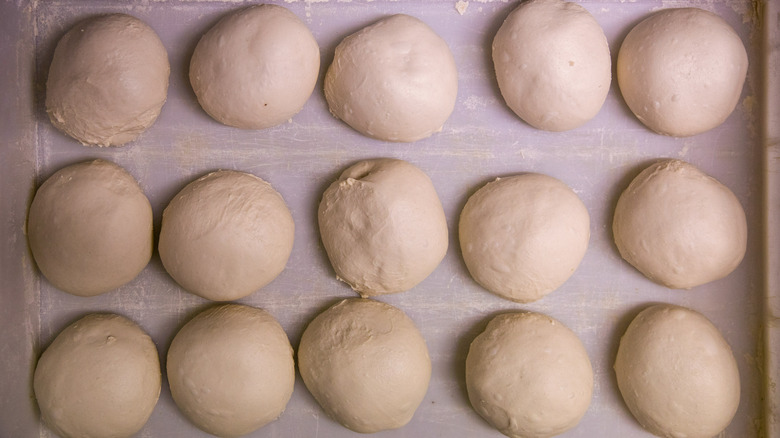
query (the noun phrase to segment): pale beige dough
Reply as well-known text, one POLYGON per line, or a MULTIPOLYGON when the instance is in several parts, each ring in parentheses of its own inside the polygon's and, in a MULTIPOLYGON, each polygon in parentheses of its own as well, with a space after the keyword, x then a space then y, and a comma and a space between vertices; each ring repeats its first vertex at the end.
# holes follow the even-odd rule
POLYGON ((421 20, 404 14, 388 16, 345 38, 336 48, 333 62, 326 73, 324 91, 331 113, 364 135, 381 140, 399 142, 413 142, 439 132, 454 109, 458 86, 458 76, 454 58, 446 42, 421 20))
POLYGON ((740 379, 736 361, 729 345, 715 326, 703 315, 690 309, 668 304, 658 304, 647 308, 636 316, 621 339, 614 366, 620 391, 627 406, 639 423, 654 435, 671 438, 708 438, 718 435, 727 427, 737 410, 740 398, 740 379))
POLYGON ((57 44, 49 71, 46 87, 46 110, 53 125, 85 145, 118 146, 134 140, 155 122, 167 97, 170 67, 166 50, 154 30, 137 18, 123 14, 109 14, 87 19, 79 23, 66 33, 57 44))
POLYGON ((302 336, 298 352, 299 369, 305 385, 329 416, 351 430, 362 433, 370 433, 402 427, 410 421, 426 394, 431 374, 431 363, 425 341, 410 318, 399 309, 384 303, 364 298, 345 299, 326 310, 309 323, 302 336))
POLYGON ((560 434, 575 427, 584 415, 590 405, 594 382, 593 371, 586 350, 576 334, 556 320, 545 315, 531 312, 501 314, 491 320, 485 330, 471 344, 466 361, 466 385, 470 401, 475 411, 502 433, 512 438, 545 438, 560 434))
POLYGON ((261 309, 237 304, 226 304, 210 308, 198 314, 177 333, 172 342, 167 357, 167 375, 174 401, 185 416, 203 431, 222 437, 236 437, 250 433, 277 419, 283 412, 293 392, 295 374, 292 347, 282 327, 269 313, 261 309))
POLYGON ((747 224, 744 211, 738 199, 727 187, 689 163, 674 158, 656 162, 641 172, 621 195, 616 206, 613 222, 613 232, 615 243, 622 257, 651 280, 673 289, 687 289, 725 277, 739 265, 746 251, 747 241, 747 224))
POLYGON ((320 58, 319 46, 308 27, 294 14, 284 7, 270 4, 262 4, 240 9, 224 17, 200 39, 191 58, 189 76, 191 84, 201 106, 211 117, 223 124, 243 129, 265 129, 285 122, 301 110, 313 91, 319 74, 320 58))
POLYGON ((518 302, 529 302, 537 300, 561 286, 577 269, 586 252, 590 236, 590 219, 586 207, 576 194, 562 182, 552 177, 534 173, 528 173, 497 179, 481 188, 469 198, 460 215, 459 228, 460 245, 465 263, 474 280, 488 290, 504 298, 518 302))
POLYGON ((395 159, 383 158, 358 162, 345 170, 341 175, 324 193, 319 206, 318 219, 322 242, 338 278, 348 284, 364 297, 408 290, 422 281, 439 265, 448 248, 448 230, 443 208, 431 180, 423 171, 408 162, 395 159))
POLYGON ((733 111, 739 99, 745 80, 749 59, 741 39, 723 19, 715 14, 698 8, 677 8, 656 12, 635 26, 626 37, 620 48, 617 61, 617 77, 621 92, 628 106, 641 122, 658 133, 674 136, 691 136, 707 131, 723 123, 733 111))
POLYGON ((113 290, 134 279, 150 261, 153 249, 153 219, 151 204, 134 178, 122 167, 104 160, 95 160, 71 165, 59 170, 46 180, 37 191, 30 207, 26 230, 31 252, 40 271, 53 286, 71 294, 81 296, 94 296, 113 290))
POLYGON ((495 36, 492 47, 492 55, 499 88, 508 106, 522 119, 536 128, 551 131, 562 131, 576 128, 596 116, 605 101, 611 82, 611 59, 607 40, 601 28, 592 15, 579 4, 557 0, 532 0, 521 3, 506 19, 495 36))
POLYGON ((35 369, 33 385, 36 399, 44 422, 62 438, 123 438, 132 436, 144 427, 157 402, 161 388, 161 373, 158 353, 152 340, 137 324, 122 316, 114 314, 89 314, 65 328, 42 354, 35 369))
POLYGON ((167 272, 186 290, 207 299, 218 301, 229 301, 244 297, 267 285, 282 272, 292 251, 295 227, 292 216, 281 195, 268 183, 253 175, 238 171, 224 170, 210 173, 185 186, 166 207, 163 214, 158 246, 161 260, 167 272))

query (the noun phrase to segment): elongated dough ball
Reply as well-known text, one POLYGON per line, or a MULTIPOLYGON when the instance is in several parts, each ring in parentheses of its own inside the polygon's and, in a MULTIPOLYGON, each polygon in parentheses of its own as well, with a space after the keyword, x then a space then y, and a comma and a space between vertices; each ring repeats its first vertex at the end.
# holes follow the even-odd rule
POLYGON ((50 68, 46 88, 46 110, 53 125, 85 145, 118 146, 134 140, 155 122, 167 97, 170 67, 166 50, 154 30, 137 18, 124 14, 109 14, 86 19, 69 30, 58 42, 50 68))
POLYGON ((132 436, 145 425, 157 402, 161 388, 161 373, 158 353, 152 340, 139 326, 125 317, 113 314, 90 314, 73 323, 62 331, 42 354, 35 369, 33 388, 43 420, 62 438, 123 438, 132 436))
POLYGON ((312 93, 319 74, 320 58, 319 47, 310 30, 297 16, 284 7, 270 4, 264 4, 243 8, 224 17, 200 39, 191 58, 189 75, 191 84, 201 106, 213 118, 223 124, 244 129, 263 129, 283 123, 300 111, 312 93))
POLYGON ((383 158, 358 162, 344 171, 339 178, 326 189, 319 206, 318 221, 323 244, 339 280, 344 281, 364 297, 404 291, 413 287, 430 275, 443 259, 448 247, 448 230, 442 205, 429 177, 417 167, 403 160, 383 158))
POLYGON ((186 290, 207 299, 218 301, 229 301, 244 297, 267 285, 282 272, 292 251, 295 227, 292 216, 280 194, 260 178, 244 172, 225 170, 210 173, 185 186, 164 209, 158 247, 161 260, 167 272, 186 290))
POLYGON ((683 307, 666 304, 659 304, 647 308, 636 316, 621 339, 614 366, 620 391, 629 409, 642 426, 655 435, 667 437, 709 438, 717 435, 727 427, 737 410, 740 398, 740 379, 736 361, 730 347, 716 327, 702 314, 683 307))
POLYGON ((331 113, 364 135, 381 140, 399 142, 413 142, 439 132, 454 109, 458 86, 457 68, 447 43, 422 21, 409 15, 397 14, 382 19, 345 38, 336 48, 333 62, 326 73, 324 91, 331 113))
POLYGON ((507 18, 493 39, 492 54, 499 88, 508 106, 522 119, 536 128, 551 131, 562 131, 576 128, 596 116, 605 101, 611 82, 611 59, 607 40, 601 28, 592 15, 579 4, 557 0, 533 0, 522 2, 507 18))
POLYGON ((562 433, 576 426, 584 415, 591 402, 594 380, 591 364, 586 351, 580 340, 573 332, 558 321, 545 315, 531 312, 501 314, 491 320, 485 330, 471 344, 466 361, 466 383, 470 402, 475 411, 502 433, 512 438, 546 438, 562 433))
POLYGON ((740 264, 746 251, 747 241, 747 224, 745 214, 738 199, 727 187, 694 166, 681 160, 668 159, 656 162, 641 172, 621 195, 616 206, 613 222, 613 233, 616 245, 622 257, 651 280, 673 289, 687 289, 725 277, 740 264))
POLYGON ((302 336, 298 352, 299 370, 307 388, 329 416, 351 430, 362 433, 370 433, 402 427, 410 421, 426 394, 431 374, 431 364, 425 341, 410 318, 396 307, 362 297, 343 300, 326 310, 309 323, 302 336))
POLYGON ((95 296, 112 290, 134 279, 150 261, 153 249, 153 219, 151 204, 132 175, 116 164, 101 159, 68 166, 58 171, 45 181, 37 191, 29 210, 27 225, 27 235, 31 252, 41 272, 56 288, 77 296, 95 296))
POLYGON ((211 434, 223 437, 236 437, 250 433, 277 419, 283 412, 293 392, 295 374, 292 347, 283 329, 271 315, 262 309, 236 304, 226 304, 210 308, 198 314, 178 332, 171 343, 167 358, 167 374, 173 398, 180 410, 199 428, 211 434))
POLYGON ((715 14, 698 8, 680 8, 659 11, 648 17, 633 28, 622 43, 617 60, 617 76, 621 92, 628 106, 641 122, 658 133, 674 136, 691 136, 707 131, 721 124, 733 111, 739 99, 746 76, 748 61, 746 50, 740 38, 724 20, 715 14))

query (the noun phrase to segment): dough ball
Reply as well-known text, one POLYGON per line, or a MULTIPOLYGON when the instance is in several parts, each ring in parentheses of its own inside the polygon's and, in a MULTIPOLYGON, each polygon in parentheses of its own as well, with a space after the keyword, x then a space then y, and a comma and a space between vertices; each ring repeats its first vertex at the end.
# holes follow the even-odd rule
POLYGON ((318 214, 320 232, 325 249, 339 280, 344 281, 364 297, 406 291, 424 280, 440 263, 448 249, 448 230, 443 208, 429 177, 417 167, 402 160, 382 158, 359 162, 345 170, 338 179, 323 194, 318 214))
POLYGON ((617 61, 617 76, 621 92, 628 106, 641 122, 658 133, 674 136, 690 136, 707 131, 721 124, 733 111, 739 99, 747 73, 748 59, 741 39, 725 21, 713 13, 695 8, 664 9, 642 21, 629 32, 621 46, 617 61))
POLYGON ((546 175, 528 173, 498 179, 481 188, 469 198, 460 215, 459 229, 460 243, 464 260, 472 277, 487 290, 506 299, 523 303, 537 300, 559 287, 572 275, 582 260, 587 249, 590 235, 588 210, 576 194, 562 182, 546 175))
POLYGON ((262 4, 241 9, 223 18, 201 38, 194 51, 190 65, 190 82, 201 106, 211 117, 223 124, 244 129, 263 129, 283 123, 300 111, 313 91, 319 74, 320 58, 319 47, 310 30, 297 16, 285 8, 277 5, 262 4))
POLYGON ((384 430, 400 428, 409 422, 426 394, 431 374, 431 364, 425 341, 411 320, 400 310, 388 304, 361 298, 353 298, 340 301, 316 317, 303 332, 298 352, 299 368, 305 385, 329 416, 351 430, 362 433, 372 433, 384 430))
POLYGON ((151 205, 136 181, 128 172, 116 164, 101 160, 73 164, 56 172, 40 186, 30 206, 27 225, 27 236, 31 251, 40 271, 56 288, 77 296, 95 296, 117 288, 135 278, 149 262, 153 249, 153 219, 151 205))
POLYGON ((586 351, 580 340, 572 331, 556 320, 538 313, 524 312, 502 314, 491 320, 485 330, 471 344, 466 361, 466 382, 469 399, 475 411, 502 433, 512 438, 544 438, 562 433, 576 426, 589 407, 593 391, 594 379, 592 368, 586 351))
POLYGON ((591 14, 579 4, 557 0, 532 0, 520 4, 506 19, 493 39, 492 54, 499 88, 508 106, 522 119, 536 128, 551 131, 562 131, 576 128, 594 117, 603 105, 609 90, 611 81, 611 59, 607 40, 600 26, 591 14))
POLYGON ((43 420, 62 438, 120 438, 132 436, 145 425, 157 402, 161 388, 161 374, 158 353, 152 340, 139 326, 127 318, 113 314, 89 314, 63 330, 41 356, 35 369, 33 387, 43 420))
POLYGON ((210 173, 185 186, 174 198, 163 212, 158 248, 163 265, 172 278, 189 292, 210 300, 229 301, 245 297, 269 283, 282 272, 292 251, 294 236, 294 224, 292 216, 280 194, 266 182, 251 174, 229 170, 210 173))
POLYGON ((413 142, 439 132, 454 109, 457 93, 458 81, 455 61, 446 42, 421 20, 404 14, 387 17, 345 38, 336 48, 333 62, 326 73, 324 91, 331 113, 364 135, 381 140, 399 142, 413 142))
POLYGON ((183 327, 173 339, 167 357, 167 374, 173 398, 180 410, 199 428, 211 434, 223 437, 236 437, 247 434, 277 419, 283 412, 293 392, 295 374, 292 347, 280 324, 265 310, 237 304, 227 304, 214 307, 200 313, 183 327))
POLYGON ((669 288, 686 289, 725 277, 737 267, 745 254, 747 242, 747 226, 745 214, 738 199, 727 187, 690 164, 679 160, 669 159, 657 162, 641 172, 621 195, 617 204, 613 222, 613 233, 616 245, 622 257, 650 279, 669 288))
POLYGON ((717 435, 728 426, 738 407, 740 396, 740 379, 736 361, 728 344, 714 325, 703 315, 687 308, 666 304, 658 304, 643 310, 631 323, 620 341, 615 366, 619 389, 627 405, 640 424, 655 435, 667 437, 709 438, 717 435))
POLYGON ((166 100, 170 69, 167 53, 155 31, 137 18, 123 14, 110 14, 90 18, 77 24, 60 39, 55 50, 46 85, 46 110, 53 125, 85 145, 118 146, 134 140, 155 122, 166 100))

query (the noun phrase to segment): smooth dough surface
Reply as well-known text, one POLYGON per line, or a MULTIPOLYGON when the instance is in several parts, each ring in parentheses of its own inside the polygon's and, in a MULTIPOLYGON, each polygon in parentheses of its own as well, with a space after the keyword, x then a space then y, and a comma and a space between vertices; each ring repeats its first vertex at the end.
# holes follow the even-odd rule
POLYGON ((245 297, 269 283, 282 272, 292 251, 295 227, 292 216, 280 194, 268 183, 253 175, 239 171, 225 170, 210 173, 185 186, 166 207, 163 214, 158 247, 162 263, 169 274, 186 290, 207 299, 218 301, 228 301, 245 297))
POLYGON ((576 128, 594 117, 603 105, 609 90, 611 81, 611 59, 607 40, 601 28, 592 15, 579 4, 557 0, 533 0, 521 3, 506 19, 493 39, 492 54, 499 88, 508 106, 522 119, 536 128, 551 131, 562 131, 576 128))
POLYGON ((135 139, 155 122, 167 97, 170 67, 166 50, 154 30, 137 18, 123 14, 110 14, 90 18, 79 23, 66 33, 57 44, 49 71, 46 87, 46 110, 53 125, 85 145, 119 146, 135 139))
POLYGON ((747 225, 744 211, 738 199, 728 188, 689 163, 673 159, 656 162, 641 172, 621 195, 616 206, 613 222, 613 233, 616 245, 622 257, 651 280, 673 289, 687 289, 725 277, 739 265, 745 254, 747 243, 747 225))
POLYGON ((679 8, 659 11, 642 21, 631 30, 621 45, 617 61, 617 76, 621 92, 628 106, 641 122, 658 133, 674 136, 691 136, 707 131, 721 124, 733 111, 739 99, 745 80, 749 59, 741 39, 723 19, 715 14, 698 8, 679 8))
POLYGON ((174 337, 167 355, 167 375, 174 401, 181 411, 197 426, 208 433, 222 437, 236 437, 247 434, 277 419, 283 412, 293 392, 295 374, 292 347, 282 327, 269 313, 261 309, 237 304, 226 304, 207 309, 188 322, 174 337))
POLYGON ((481 188, 469 198, 460 215, 459 228, 460 245, 465 263, 474 280, 493 293, 515 302, 529 302, 537 300, 556 289, 572 275, 579 265, 587 250, 590 234, 590 219, 585 205, 569 187, 555 178, 540 174, 528 173, 497 179, 481 188))
POLYGON ((298 352, 299 369, 305 385, 329 416, 351 430, 362 433, 370 433, 402 427, 410 421, 426 394, 431 374, 431 363, 425 341, 410 318, 397 308, 377 301, 361 298, 343 300, 326 310, 309 323, 302 336, 298 352))
POLYGON ((737 410, 740 398, 740 379, 736 361, 730 347, 716 327, 703 315, 690 309, 668 304, 658 304, 641 311, 630 324, 620 341, 615 364, 618 385, 625 402, 640 424, 653 434, 664 437, 709 438, 717 435, 727 427, 737 410))
POLYGON ((264 129, 285 122, 301 110, 313 91, 319 74, 320 58, 319 46, 307 26, 294 14, 284 7, 270 4, 264 4, 243 8, 224 17, 201 38, 194 51, 190 65, 190 82, 201 106, 211 117, 223 124, 243 129, 264 129))
POLYGON ((587 410, 591 401, 594 382, 593 371, 586 350, 576 334, 556 320, 545 315, 530 312, 500 314, 490 321, 485 331, 472 342, 466 360, 466 382, 469 399, 475 411, 502 433, 512 438, 545 438, 562 433, 576 426, 587 410))
POLYGON ((333 62, 326 73, 324 91, 331 113, 364 135, 381 140, 399 142, 411 142, 428 137, 441 130, 454 108, 457 95, 458 77, 454 58, 446 42, 421 20, 404 14, 388 16, 345 38, 336 48, 333 62))
POLYGON ((36 193, 29 210, 27 226, 27 236, 31 251, 41 273, 58 289, 79 296, 95 296, 117 288, 135 278, 149 262, 153 249, 153 217, 150 203, 133 176, 116 164, 101 159, 68 166, 56 172, 43 183, 36 193))
POLYGON ((325 250, 338 277, 363 296, 368 296, 405 291, 420 283, 439 265, 448 248, 448 231, 443 208, 431 180, 422 170, 403 160, 382 158, 358 162, 344 171, 339 178, 326 189, 320 202, 318 216, 320 232, 325 250))
POLYGON ((41 355, 35 370, 33 387, 43 420, 62 438, 122 438, 132 436, 145 425, 157 402, 161 388, 161 374, 158 353, 152 340, 142 329, 131 320, 117 314, 89 314, 64 329, 41 355))

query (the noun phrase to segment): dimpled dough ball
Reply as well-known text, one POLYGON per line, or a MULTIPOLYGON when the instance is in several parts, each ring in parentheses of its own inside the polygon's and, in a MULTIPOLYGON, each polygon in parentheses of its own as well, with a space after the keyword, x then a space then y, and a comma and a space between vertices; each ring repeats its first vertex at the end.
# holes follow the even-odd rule
POLYGON ((640 121, 658 133, 674 136, 689 136, 701 133, 720 125, 733 111, 739 99, 746 76, 748 60, 745 48, 740 38, 722 18, 710 12, 695 8, 679 8, 659 11, 641 22, 630 31, 621 46, 617 61, 617 77, 621 92, 627 104, 640 121))
POLYGON ((730 347, 716 327, 704 316, 690 309, 667 304, 658 304, 643 310, 630 324, 620 342, 614 366, 620 391, 627 406, 642 426, 655 435, 666 437, 708 438, 716 436, 728 426, 737 410, 740 398, 740 379, 736 361, 730 347))
POLYGON ((570 330, 554 319, 538 313, 525 312, 502 314, 490 321, 485 331, 472 342, 466 360, 466 385, 472 407, 487 421, 505 435, 515 438, 544 438, 562 433, 576 426, 589 407, 592 395, 594 380, 592 368, 586 350, 577 336, 570 330))
POLYGON ((457 71, 454 59, 445 41, 421 20, 407 15, 399 14, 387 17, 347 37, 336 47, 334 59, 325 76, 324 91, 331 113, 364 135, 381 140, 400 142, 412 142, 439 132, 454 109, 458 86, 457 71))
POLYGON ((138 19, 124 14, 110 14, 87 19, 76 25, 61 38, 56 47, 50 68, 46 88, 46 110, 53 125, 85 145, 116 146, 132 141, 154 123, 166 100, 170 68, 166 50, 154 30, 138 19))
POLYGON ((295 376, 292 348, 283 329, 271 315, 262 309, 236 304, 227 304, 211 308, 199 314, 184 326, 173 339, 167 357, 167 373, 173 399, 182 412, 198 427, 211 434, 223 437, 236 437, 250 433, 276 419, 282 414, 293 392, 295 376))
POLYGON ((291 253, 294 239, 294 223, 290 212, 280 194, 266 182, 251 174, 235 171, 217 171, 200 178, 184 187, 164 209, 158 247, 161 259, 166 270, 184 289, 201 297, 217 301, 228 301, 245 297, 269 283, 282 272, 291 253))
POLYGON ((320 57, 318 44, 305 24, 294 14, 285 8, 277 5, 263 4, 241 9, 223 18, 201 38, 196 47, 190 63, 190 82, 201 106, 211 117, 223 124, 243 129, 264 129, 285 122, 300 111, 312 93, 319 74, 320 57))
POLYGON ((117 288, 135 278, 149 262, 153 249, 153 219, 151 205, 136 181, 129 173, 116 164, 101 160, 95 160, 65 167, 46 180, 37 191, 29 210, 27 232, 30 249, 41 273, 58 289, 79 296, 94 296, 117 288))
POLYGON ((363 298, 354 298, 341 301, 316 317, 307 327, 302 336, 298 352, 299 369, 305 385, 329 416, 351 430, 362 433, 370 433, 402 427, 410 421, 426 394, 431 374, 431 364, 425 341, 411 320, 400 310, 387 304, 363 298))
POLYGON ((599 111, 607 96, 611 81, 611 60, 607 40, 600 26, 588 11, 576 3, 557 0, 534 0, 521 3, 507 18, 493 40, 492 54, 499 88, 507 104, 519 117, 536 128, 552 131, 562 131, 576 128, 594 117, 599 111))
POLYGON ((138 325, 126 318, 115 314, 90 314, 72 324, 62 331, 42 354, 35 369, 33 388, 43 420, 62 438, 122 438, 132 436, 144 426, 156 405, 161 389, 161 372, 157 350, 152 340, 138 325))

